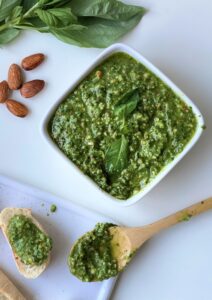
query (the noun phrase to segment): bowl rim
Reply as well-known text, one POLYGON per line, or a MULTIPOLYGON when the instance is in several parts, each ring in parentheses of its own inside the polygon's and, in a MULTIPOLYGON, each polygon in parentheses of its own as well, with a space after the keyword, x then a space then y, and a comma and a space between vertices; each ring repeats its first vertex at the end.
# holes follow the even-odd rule
POLYGON ((162 72, 148 60, 142 55, 131 47, 121 43, 116 43, 107 48, 95 58, 74 82, 70 86, 57 100, 50 108, 45 116, 41 122, 41 134, 47 143, 64 159, 92 184, 96 188, 106 195, 109 201, 119 206, 129 206, 139 201, 163 179, 174 167, 191 149, 196 143, 199 139, 203 131, 204 121, 203 117, 200 111, 190 98, 187 97, 184 92, 180 89, 162 72), (50 120, 59 104, 64 100, 66 96, 76 88, 79 83, 87 77, 91 73, 93 69, 99 65, 106 59, 116 52, 123 52, 128 54, 141 63, 149 70, 158 77, 178 95, 185 103, 191 107, 196 117, 197 121, 197 128, 193 136, 181 153, 180 153, 169 163, 163 168, 149 184, 136 194, 125 200, 121 200, 116 198, 112 196, 108 193, 102 190, 92 179, 87 176, 64 154, 54 142, 51 138, 48 132, 48 125, 50 120))

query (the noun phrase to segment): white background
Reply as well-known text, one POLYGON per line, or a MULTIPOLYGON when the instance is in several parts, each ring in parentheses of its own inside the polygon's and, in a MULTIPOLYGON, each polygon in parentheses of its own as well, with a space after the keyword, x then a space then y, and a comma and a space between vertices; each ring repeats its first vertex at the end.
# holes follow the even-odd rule
MULTIPOLYGON (((192 150, 157 187, 138 203, 132 207, 119 208, 114 205, 107 203, 100 192, 76 172, 59 156, 48 145, 42 138, 40 132, 40 126, 42 120, 51 106, 102 50, 96 49, 82 49, 59 42, 49 35, 30 32, 23 33, 14 43, 0 49, 0 80, 6 79, 9 63, 19 63, 23 56, 37 52, 44 52, 47 56, 47 60, 42 66, 35 70, 26 74, 27 80, 38 78, 46 80, 47 84, 45 90, 38 96, 30 100, 23 100, 18 93, 14 94, 14 98, 22 101, 30 107, 32 113, 25 119, 18 119, 8 113, 5 107, 1 104, 0 111, 0 172, 14 178, 33 185, 105 214, 127 225, 140 225, 147 224, 207 197, 212 196, 212 37, 212 0, 153 0, 131 1, 127 2, 142 5, 149 8, 149 12, 137 28, 126 37, 122 41, 139 51, 158 67, 180 87, 197 105, 205 118, 207 129, 196 146, 192 150)), ((139 299, 150 300, 207 300, 211 298, 212 290, 212 211, 205 214, 186 223, 181 224, 159 235, 146 244, 128 268, 121 277, 113 296, 112 300, 135 300, 139 299)))

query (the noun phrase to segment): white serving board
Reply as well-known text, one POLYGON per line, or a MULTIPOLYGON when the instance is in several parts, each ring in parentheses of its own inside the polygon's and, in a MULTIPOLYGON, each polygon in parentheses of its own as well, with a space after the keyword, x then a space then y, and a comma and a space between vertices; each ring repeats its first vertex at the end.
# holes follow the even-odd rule
POLYGON ((75 240, 87 231, 93 228, 97 222, 112 222, 108 218, 104 217, 66 201, 48 193, 39 190, 32 187, 21 184, 15 181, 0 175, 0 210, 6 207, 18 207, 31 208, 34 216, 38 219, 53 239, 53 248, 51 262, 46 271, 38 278, 34 280, 26 279, 18 273, 12 255, 11 251, 2 233, 0 233, 0 268, 6 273, 29 300, 109 300, 112 289, 115 283, 116 278, 97 283, 83 283, 73 276, 69 271, 67 263, 67 259, 71 246, 75 240), (50 213, 51 204, 54 204, 58 207, 56 213, 50 213))

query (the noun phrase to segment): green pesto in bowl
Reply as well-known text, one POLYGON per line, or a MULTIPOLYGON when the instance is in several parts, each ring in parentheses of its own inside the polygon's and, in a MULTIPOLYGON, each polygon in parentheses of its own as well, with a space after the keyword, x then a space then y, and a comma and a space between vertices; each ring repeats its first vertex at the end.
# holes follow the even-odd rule
POLYGON ((49 123, 49 133, 52 139, 61 150, 83 173, 91 178, 100 188, 116 198, 125 200, 136 194, 149 184, 161 171, 166 165, 173 161, 178 154, 182 152, 195 133, 197 126, 196 117, 191 108, 160 79, 139 62, 127 54, 120 52, 112 55, 91 72, 59 105, 49 123))

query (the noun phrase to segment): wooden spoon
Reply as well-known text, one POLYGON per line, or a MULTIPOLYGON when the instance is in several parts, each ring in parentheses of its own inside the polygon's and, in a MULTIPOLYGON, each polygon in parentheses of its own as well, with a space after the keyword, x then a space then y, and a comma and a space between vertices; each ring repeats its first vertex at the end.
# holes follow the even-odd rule
POLYGON ((174 225, 183 221, 188 221, 191 217, 195 216, 212 208, 212 198, 209 198, 180 211, 174 214, 169 216, 149 225, 138 227, 131 228, 127 227, 114 226, 109 229, 112 236, 113 236, 111 241, 112 249, 112 255, 117 261, 118 267, 119 272, 128 264, 132 257, 135 252, 149 239, 156 234, 162 230, 170 227, 174 225))

